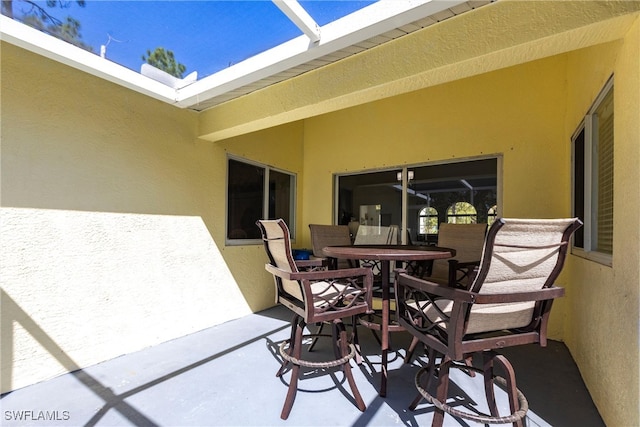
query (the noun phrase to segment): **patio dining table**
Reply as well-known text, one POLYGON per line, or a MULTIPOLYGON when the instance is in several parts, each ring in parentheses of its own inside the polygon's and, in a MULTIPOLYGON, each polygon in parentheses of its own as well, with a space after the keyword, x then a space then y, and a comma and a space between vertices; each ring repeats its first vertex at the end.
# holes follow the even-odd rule
MULTIPOLYGON (((382 297, 382 318, 380 327, 382 356, 381 363, 381 385, 379 394, 382 398, 386 396, 388 374, 387 370, 388 360, 390 323, 390 261, 419 261, 450 258, 456 255, 454 249, 431 246, 397 245, 356 245, 354 246, 330 246, 322 248, 326 257, 357 260, 371 260, 380 261, 382 297)), ((393 325, 394 330, 402 330, 399 325, 393 325)))

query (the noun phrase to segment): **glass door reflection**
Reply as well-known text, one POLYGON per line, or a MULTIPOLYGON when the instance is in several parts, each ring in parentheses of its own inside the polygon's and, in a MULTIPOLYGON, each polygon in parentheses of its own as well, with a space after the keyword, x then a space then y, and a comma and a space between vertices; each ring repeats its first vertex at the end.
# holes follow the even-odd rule
POLYGON ((336 223, 349 225, 353 241, 362 241, 362 235, 388 229, 394 230, 397 235, 389 238, 395 243, 420 244, 437 244, 438 225, 444 222, 455 223, 492 223, 498 212, 497 200, 498 158, 487 158, 477 160, 417 166, 337 176, 337 202, 336 223), (403 191, 406 187, 406 195, 403 202, 403 191))

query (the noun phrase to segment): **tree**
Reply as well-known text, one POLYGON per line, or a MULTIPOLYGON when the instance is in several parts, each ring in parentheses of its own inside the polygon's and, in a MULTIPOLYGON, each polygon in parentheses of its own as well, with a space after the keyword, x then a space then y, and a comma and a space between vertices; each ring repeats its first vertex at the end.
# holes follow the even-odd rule
POLYGON ((183 74, 186 70, 186 66, 175 61, 174 53, 170 50, 166 50, 162 47, 158 47, 152 52, 147 49, 147 55, 142 55, 142 60, 149 64, 178 78, 182 78, 183 74))
MULTIPOLYGON (((33 15, 39 17, 44 22, 49 22, 55 25, 62 25, 62 22, 49 13, 46 9, 34 1, 28 0, 19 0, 24 3, 31 8, 25 13, 25 16, 33 15)), ((14 20, 14 5, 18 0, 2 0, 2 5, 1 10, 2 14, 14 20)), ((47 0, 46 5, 50 8, 58 6, 61 8, 68 8, 72 2, 64 0, 47 0)), ((76 0, 76 3, 81 7, 85 6, 85 0, 76 0)))
MULTIPOLYGON (((72 17, 68 17, 63 21, 52 15, 47 9, 37 2, 29 0, 19 0, 23 4, 27 5, 28 9, 24 13, 20 20, 25 24, 65 41, 89 51, 93 53, 93 48, 83 42, 80 32, 81 23, 72 17)), ((14 12, 14 6, 18 0, 6 0, 2 0, 1 13, 10 18, 15 19, 14 12)), ((50 8, 56 7, 67 8, 71 5, 71 1, 61 0, 46 0, 46 6, 50 8)), ((80 7, 85 7, 85 0, 75 0, 80 7)))

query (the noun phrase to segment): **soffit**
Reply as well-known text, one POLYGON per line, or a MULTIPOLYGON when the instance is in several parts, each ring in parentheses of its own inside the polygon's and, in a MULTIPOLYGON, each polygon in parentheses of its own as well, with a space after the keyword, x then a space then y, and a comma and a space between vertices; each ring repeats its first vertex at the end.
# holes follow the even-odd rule
POLYGON ((623 38, 640 13, 640 2, 618 1, 589 2, 577 1, 520 1, 500 0, 490 5, 429 27, 335 63, 331 66, 316 70, 210 108, 199 116, 199 138, 216 141, 370 102, 448 82, 623 38))
POLYGON ((181 106, 199 111, 203 110, 243 96, 253 92, 317 69, 332 64, 349 57, 369 50, 437 23, 484 6, 498 0, 474 0, 459 2, 461 1, 444 1, 434 2, 436 12, 412 21, 371 37, 352 43, 345 47, 321 56, 259 79, 250 83, 209 97, 201 94, 196 88, 196 93, 179 102, 181 106))

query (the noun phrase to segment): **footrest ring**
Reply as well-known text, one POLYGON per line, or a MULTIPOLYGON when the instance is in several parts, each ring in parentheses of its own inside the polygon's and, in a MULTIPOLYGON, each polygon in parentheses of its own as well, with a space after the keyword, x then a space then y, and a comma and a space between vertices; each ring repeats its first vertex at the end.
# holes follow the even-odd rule
MULTIPOLYGON (((434 397, 426 390, 421 385, 421 377, 428 371, 428 367, 423 367, 417 373, 415 377, 415 385, 421 395, 429 402, 439 409, 453 416, 471 420, 486 424, 504 424, 516 422, 524 418, 528 409, 528 401, 522 392, 516 388, 517 397, 520 409, 514 413, 507 416, 497 417, 484 414, 474 414, 458 410, 440 401, 434 397)), ((472 370, 476 372, 483 373, 481 369, 464 365, 465 366, 459 366, 452 363, 451 367, 459 369, 472 370)), ((498 376, 494 376, 494 380, 505 387, 507 381, 502 377, 498 376)))
MULTIPOLYGON (((341 358, 333 360, 320 362, 316 362, 298 359, 285 352, 285 348, 290 342, 290 338, 281 342, 279 346, 279 351, 280 355, 283 359, 296 365, 312 368, 330 368, 343 365, 355 357, 356 353, 355 345, 349 344, 350 353, 341 358)), ((326 337, 331 337, 331 335, 317 334, 308 334, 303 336, 303 338, 326 337)))

